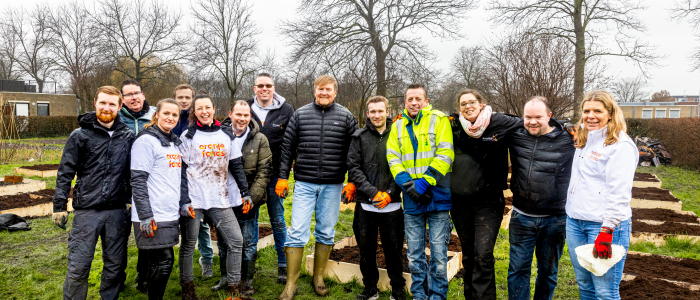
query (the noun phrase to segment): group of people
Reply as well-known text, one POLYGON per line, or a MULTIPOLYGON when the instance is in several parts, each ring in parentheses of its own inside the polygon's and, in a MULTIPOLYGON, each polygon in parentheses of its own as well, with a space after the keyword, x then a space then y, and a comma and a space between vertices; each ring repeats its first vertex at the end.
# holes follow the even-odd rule
POLYGON ((221 279, 213 288, 245 299, 255 292, 254 283, 259 206, 267 203, 278 257, 278 282, 286 284, 279 300, 295 299, 305 245, 309 242, 311 219, 315 217, 315 242, 312 287, 320 297, 330 293, 323 280, 334 242, 341 202, 356 202, 353 227, 360 254, 363 290, 356 300, 378 299, 379 272, 376 261, 379 241, 384 252, 393 300, 406 299, 402 252, 406 252, 412 281, 410 291, 414 299, 447 299, 447 248, 454 227, 462 244, 465 299, 496 299, 494 249, 504 211, 510 161, 514 211, 510 223, 510 262, 508 274, 509 299, 529 299, 532 253, 538 260, 534 299, 551 299, 557 283, 558 264, 566 240, 582 299, 618 299, 625 257, 603 276, 596 276, 579 264, 575 247, 593 243, 594 257, 611 258, 613 244, 629 247, 631 187, 638 154, 626 131, 621 111, 610 94, 602 90, 588 93, 579 108, 580 121, 573 125, 554 119, 547 99, 536 95, 525 104, 523 117, 494 113, 478 90, 463 89, 455 98, 460 112, 450 115, 432 108, 425 85, 412 83, 405 91, 403 112, 393 120, 389 116, 389 101, 383 96, 371 96, 365 104, 366 120, 363 129, 350 111, 335 102, 339 82, 326 74, 315 79, 313 102, 294 110, 275 90, 272 76, 261 72, 254 82, 255 97, 248 101, 236 101, 223 122, 216 121, 214 104, 207 93, 196 94, 188 85, 177 86, 173 99, 163 99, 154 107, 148 105, 137 81, 127 79, 120 89, 102 86, 95 95, 96 112, 82 114, 65 147, 57 178, 53 222, 64 229, 68 219, 67 204, 73 178, 77 173, 72 205, 75 210, 69 241, 68 269, 63 289, 65 299, 86 299, 87 280, 98 237, 102 240, 104 265, 100 293, 103 299, 116 299, 126 280, 127 242, 133 226, 138 251, 137 288, 153 299, 162 299, 174 261, 173 249, 182 234, 179 264, 182 299, 196 299, 192 261, 195 245, 199 245, 203 275, 212 276, 209 226, 215 227, 219 248, 221 279), (294 181, 290 229, 285 223, 283 201, 289 193, 288 180, 293 171, 294 181), (426 242, 431 249, 427 260, 426 242))

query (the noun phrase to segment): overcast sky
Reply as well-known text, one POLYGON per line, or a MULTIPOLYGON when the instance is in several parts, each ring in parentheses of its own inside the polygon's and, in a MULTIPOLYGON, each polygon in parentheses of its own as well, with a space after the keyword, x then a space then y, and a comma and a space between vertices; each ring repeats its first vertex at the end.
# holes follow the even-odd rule
MULTIPOLYGON (((658 1, 646 0, 647 9, 638 15, 645 22, 648 29, 645 34, 647 41, 657 46, 657 54, 667 58, 659 62, 661 67, 649 69, 648 89, 649 94, 663 89, 667 90, 673 95, 692 94, 697 96, 700 92, 700 71, 691 72, 689 56, 692 49, 700 44, 687 22, 670 20, 668 9, 673 1, 658 1)), ((418 33, 432 48, 438 56, 436 67, 445 69, 460 46, 471 46, 493 38, 501 34, 500 28, 493 28, 487 19, 490 12, 483 9, 487 1, 481 0, 480 9, 469 12, 462 24, 462 32, 467 38, 463 40, 453 41, 444 41, 426 34, 418 33)), ((258 37, 261 43, 262 49, 268 48, 274 50, 280 62, 287 55, 289 48, 277 29, 281 21, 294 17, 299 1, 293 0, 253 0, 254 16, 262 32, 258 37)), ((639 69, 632 63, 621 58, 605 57, 605 62, 610 66, 607 75, 617 77, 633 77, 640 74, 639 69)), ((191 0, 168 0, 168 6, 182 8, 185 16, 191 0)), ((18 5, 16 0, 0 0, 1 5, 18 5)), ((47 2, 40 0, 23 0, 24 5, 47 2)), ((64 0, 53 0, 52 4, 64 0)))

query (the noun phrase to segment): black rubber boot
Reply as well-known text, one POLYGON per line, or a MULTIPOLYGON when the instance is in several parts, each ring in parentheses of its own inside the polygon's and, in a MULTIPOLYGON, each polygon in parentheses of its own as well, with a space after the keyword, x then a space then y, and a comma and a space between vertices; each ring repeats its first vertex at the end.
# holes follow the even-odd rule
POLYGON ((226 257, 220 257, 220 281, 210 289, 213 291, 225 290, 228 289, 227 275, 226 266, 226 257))
POLYGON ((242 286, 241 293, 245 295, 251 295, 255 293, 255 290, 253 286, 253 281, 255 273, 255 261, 251 261, 243 260, 241 268, 242 275, 241 284, 242 286))
POLYGON ((140 293, 148 294, 148 287, 149 269, 149 265, 148 250, 138 249, 137 268, 137 272, 135 280, 137 284, 136 288, 140 293))
POLYGON ((278 271, 277 282, 279 283, 286 284, 287 278, 287 268, 285 267, 278 267, 278 271))
POLYGON ((172 248, 168 248, 164 249, 157 249, 149 250, 149 272, 150 276, 148 280, 148 292, 149 300, 162 300, 174 262, 174 253, 172 248))

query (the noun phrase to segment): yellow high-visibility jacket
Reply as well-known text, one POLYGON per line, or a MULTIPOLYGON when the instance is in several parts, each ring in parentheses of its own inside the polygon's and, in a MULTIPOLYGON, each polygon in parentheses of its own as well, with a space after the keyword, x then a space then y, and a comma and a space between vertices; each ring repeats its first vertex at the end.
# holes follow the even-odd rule
POLYGON ((387 144, 387 159, 394 179, 400 186, 408 181, 423 178, 432 186, 430 190, 433 195, 433 201, 427 205, 419 205, 414 200, 406 201, 409 197, 404 194, 404 212, 412 214, 436 210, 451 210, 451 200, 449 188, 449 176, 454 156, 452 129, 448 117, 440 111, 432 110, 432 106, 428 105, 419 112, 415 119, 408 117, 407 110, 403 111, 401 117, 392 124, 392 129, 387 144))

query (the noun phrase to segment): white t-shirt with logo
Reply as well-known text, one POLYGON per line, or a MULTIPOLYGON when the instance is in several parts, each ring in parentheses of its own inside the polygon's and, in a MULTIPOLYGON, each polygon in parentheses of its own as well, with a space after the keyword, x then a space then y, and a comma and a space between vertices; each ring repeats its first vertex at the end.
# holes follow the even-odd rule
MULTIPOLYGON (((148 172, 149 176, 147 180, 147 184, 149 200, 155 221, 157 222, 172 221, 177 221, 179 217, 179 210, 181 174, 181 155, 179 149, 171 142, 169 147, 163 147, 159 139, 150 135, 143 135, 133 142, 131 153, 131 170, 136 170, 148 172)), ((132 198, 132 203, 131 214, 133 222, 141 222, 136 207, 132 198)))
MULTIPOLYGON (((236 207, 242 205, 242 197, 240 191, 236 182, 232 174, 229 173, 227 182, 227 186, 229 195, 229 199, 231 207, 236 207)), ((242 136, 238 136, 234 139, 233 144, 234 149, 240 153, 242 149, 244 143, 250 131, 248 127, 242 136)))
POLYGON ((186 137, 187 131, 182 133, 180 149, 184 163, 188 164, 187 173, 189 196, 193 207, 199 209, 222 208, 230 208, 229 193, 227 186, 228 173, 228 161, 242 156, 239 148, 233 146, 233 142, 228 135, 221 130, 206 132, 197 130, 192 139, 186 137))

